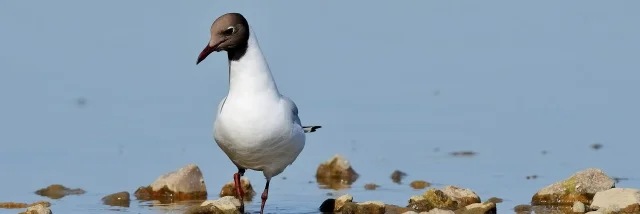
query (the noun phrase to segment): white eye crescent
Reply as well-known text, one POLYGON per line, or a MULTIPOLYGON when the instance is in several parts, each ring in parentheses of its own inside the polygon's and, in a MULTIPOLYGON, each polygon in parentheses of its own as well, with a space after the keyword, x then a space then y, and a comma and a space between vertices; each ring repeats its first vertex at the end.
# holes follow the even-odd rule
POLYGON ((229 36, 235 32, 235 28, 232 26, 229 27, 225 30, 223 32, 224 35, 229 36))

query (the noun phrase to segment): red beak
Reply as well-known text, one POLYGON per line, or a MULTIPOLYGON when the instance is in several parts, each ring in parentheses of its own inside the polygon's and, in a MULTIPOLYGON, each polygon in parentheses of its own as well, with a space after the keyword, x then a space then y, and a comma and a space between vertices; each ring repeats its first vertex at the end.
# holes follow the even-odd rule
POLYGON ((217 46, 220 44, 217 44, 213 46, 209 46, 209 44, 207 44, 207 45, 200 54, 197 60, 197 63, 195 64, 199 64, 202 61, 209 55, 217 49, 217 46))

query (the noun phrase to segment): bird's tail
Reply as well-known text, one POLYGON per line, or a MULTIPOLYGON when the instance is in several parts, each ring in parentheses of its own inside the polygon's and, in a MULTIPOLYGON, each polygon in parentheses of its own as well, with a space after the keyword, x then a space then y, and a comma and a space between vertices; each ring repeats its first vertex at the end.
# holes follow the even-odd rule
POLYGON ((303 126, 303 129, 305 133, 315 132, 318 129, 322 127, 323 126, 303 126))

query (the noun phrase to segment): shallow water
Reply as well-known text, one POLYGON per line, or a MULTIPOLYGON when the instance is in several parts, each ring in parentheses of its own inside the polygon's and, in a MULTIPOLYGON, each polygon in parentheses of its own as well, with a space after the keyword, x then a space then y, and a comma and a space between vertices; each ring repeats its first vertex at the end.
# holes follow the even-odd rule
MULTIPOLYGON (((121 191, 133 191, 154 181, 159 176, 188 164, 197 164, 203 172, 211 199, 215 199, 222 185, 231 180, 236 169, 210 138, 216 105, 227 94, 227 59, 218 53, 195 67, 196 58, 209 38, 208 29, 217 15, 236 10, 248 15, 281 91, 297 103, 304 125, 323 125, 322 129, 308 135, 305 149, 294 164, 273 180, 266 209, 270 213, 315 213, 329 192, 353 194, 355 201, 379 200, 391 204, 405 206, 410 196, 425 192, 408 187, 410 180, 425 180, 438 186, 453 185, 474 190, 483 199, 500 196, 499 213, 506 213, 516 205, 529 202, 535 191, 585 168, 600 168, 611 176, 631 178, 617 186, 640 188, 639 177, 631 162, 640 148, 638 130, 640 100, 634 99, 640 89, 640 62, 640 31, 633 27, 640 14, 635 10, 640 2, 563 1, 550 4, 495 1, 449 3, 444 1, 368 2, 278 1, 254 5, 244 1, 132 1, 128 2, 94 1, 7 1, 0 1, 0 91, 0 201, 33 202, 46 199, 32 193, 53 183, 83 189, 88 193, 51 200, 54 214, 114 213, 180 213, 181 206, 152 206, 134 201, 128 209, 101 205, 102 196, 121 191), (334 192, 313 184, 316 167, 337 153, 346 156, 360 176, 351 189, 334 192), (396 168, 408 173, 403 186, 391 182, 390 175, 396 168), (448 153, 469 150, 478 153, 473 157, 452 157, 448 153), (364 185, 373 182, 382 186, 374 191, 364 191, 364 185), (595 142, 604 144, 599 151, 589 147, 595 142), (537 179, 527 180, 529 175, 538 175, 537 179)), ((258 193, 265 186, 262 174, 251 171, 246 173, 258 193)), ((249 203, 248 210, 257 212, 260 202, 249 203)), ((1 214, 20 211, 0 209, 1 214)))
MULTIPOLYGON (((312 139, 301 159, 272 181, 267 209, 268 213, 318 213, 317 208, 325 199, 347 193, 353 195, 356 201, 378 200, 388 203, 404 206, 410 196, 420 194, 425 190, 412 190, 408 184, 412 180, 423 179, 433 183, 432 187, 440 188, 447 184, 473 189, 483 200, 494 196, 506 200, 497 206, 500 213, 508 213, 515 205, 528 203, 532 195, 540 188, 562 179, 587 166, 601 167, 612 176, 631 177, 626 168, 614 164, 607 166, 596 158, 583 160, 578 164, 570 164, 568 158, 559 155, 552 149, 546 156, 534 151, 520 154, 501 154, 506 161, 497 161, 489 151, 481 152, 475 157, 453 157, 442 151, 425 150, 421 151, 412 150, 404 151, 403 156, 371 157, 357 149, 346 154, 361 177, 350 188, 338 191, 320 188, 314 180, 316 164, 308 160, 321 158, 308 151, 317 150, 329 153, 312 139), (409 173, 402 185, 391 182, 390 174, 396 168, 409 173), (364 184, 373 182, 382 186, 375 190, 364 190, 364 184), (526 175, 538 174, 538 179, 526 180, 526 175)), ((133 193, 138 186, 147 185, 162 173, 174 170, 188 162, 199 164, 204 174, 210 199, 215 199, 222 185, 232 179, 233 167, 226 161, 215 163, 210 159, 224 160, 221 156, 211 157, 206 154, 216 153, 212 144, 204 144, 200 147, 191 144, 182 152, 172 154, 172 146, 154 147, 153 151, 159 158, 148 160, 147 156, 135 155, 145 149, 129 148, 119 155, 117 147, 107 150, 95 148, 78 149, 84 153, 68 153, 66 149, 54 148, 1 152, 3 164, 13 160, 26 160, 47 156, 46 164, 40 162, 18 161, 3 165, 4 172, 12 172, 3 176, 1 201, 30 202, 45 200, 52 202, 52 210, 57 213, 181 213, 186 207, 182 205, 158 205, 151 202, 141 202, 133 200, 129 208, 111 207, 102 204, 100 200, 105 195, 125 190, 133 193), (31 193, 52 183, 60 183, 72 188, 79 187, 88 191, 83 195, 71 195, 58 200, 51 200, 31 193)), ((623 157, 616 158, 615 154, 625 150, 615 151, 608 149, 593 151, 586 145, 580 152, 582 156, 609 156, 608 161, 623 161, 623 157)), ((264 183, 261 173, 249 171, 246 175, 250 178, 255 190, 260 193, 264 183)), ((247 204, 247 212, 259 211, 259 195, 247 204)), ((622 181, 617 186, 638 187, 640 182, 633 180, 622 181)), ((17 210, 0 209, 0 213, 17 213, 17 210)))

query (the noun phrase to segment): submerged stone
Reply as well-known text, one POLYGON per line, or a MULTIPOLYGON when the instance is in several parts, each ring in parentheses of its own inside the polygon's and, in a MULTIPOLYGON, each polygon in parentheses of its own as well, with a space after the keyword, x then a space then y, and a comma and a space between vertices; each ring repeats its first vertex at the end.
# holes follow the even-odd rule
POLYGON ((378 188, 379 186, 380 188, 380 186, 374 183, 368 183, 370 184, 365 184, 364 188, 366 189, 364 190, 374 190, 378 188))
POLYGON ((54 184, 44 188, 40 189, 36 191, 35 190, 35 194, 53 199, 59 199, 69 195, 80 195, 85 193, 85 191, 79 188, 71 189, 59 184, 54 184))
POLYGON ((101 199, 102 200, 104 204, 112 206, 129 207, 130 205, 130 193, 125 191, 121 192, 120 192, 112 194, 106 196, 101 199))
POLYGON ((427 182, 422 180, 415 180, 417 181, 412 181, 410 184, 410 186, 414 189, 425 189, 425 188, 430 186, 430 183, 427 182))
POLYGON ((400 184, 402 183, 402 179, 406 176, 407 176, 407 173, 403 172, 399 170, 395 170, 391 175, 391 178, 394 183, 400 184))

